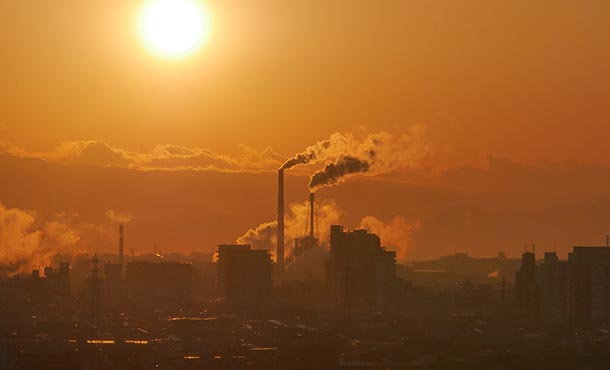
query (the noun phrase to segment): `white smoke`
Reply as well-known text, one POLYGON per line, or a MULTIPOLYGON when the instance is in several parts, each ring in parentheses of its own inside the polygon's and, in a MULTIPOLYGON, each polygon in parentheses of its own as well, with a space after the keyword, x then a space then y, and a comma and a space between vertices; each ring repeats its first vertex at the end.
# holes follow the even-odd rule
POLYGON ((105 214, 110 220, 120 223, 127 223, 133 220, 133 215, 130 214, 130 213, 112 210, 107 210, 105 214))
POLYGON ((396 251, 398 262, 406 262, 409 250, 413 244, 412 234, 421 228, 421 223, 418 219, 410 223, 402 216, 396 216, 387 224, 375 217, 371 216, 365 216, 360 223, 360 228, 365 229, 370 232, 377 234, 380 238, 383 246, 392 251, 396 251))
MULTIPOLYGON (((285 218, 285 233, 287 250, 290 250, 294 245, 294 239, 304 236, 307 232, 307 222, 309 210, 309 200, 304 202, 291 204, 285 218)), ((250 229, 235 241, 240 244, 249 244, 256 249, 268 249, 273 251, 277 243, 277 221, 269 221, 261 224, 254 228, 250 229)), ((316 221, 315 230, 321 242, 324 243, 329 237, 330 225, 338 223, 342 214, 335 202, 330 200, 321 199, 316 201, 316 221)))
POLYGON ((50 264, 53 256, 59 253, 70 255, 81 238, 78 230, 73 223, 71 215, 61 214, 55 215, 51 220, 44 222, 38 222, 34 212, 13 208, 8 208, 0 203, 0 275, 28 272, 32 266, 42 266, 50 264))

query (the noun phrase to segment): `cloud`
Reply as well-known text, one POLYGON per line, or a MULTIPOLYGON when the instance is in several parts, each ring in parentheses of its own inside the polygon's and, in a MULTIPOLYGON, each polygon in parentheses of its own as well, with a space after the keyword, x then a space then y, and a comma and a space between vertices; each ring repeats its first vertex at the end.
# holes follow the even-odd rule
POLYGON ((129 152, 121 149, 113 148, 104 142, 100 141, 76 141, 72 142, 65 142, 49 153, 44 153, 39 156, 42 158, 54 162, 58 162, 66 164, 108 167, 127 167, 132 163, 137 162, 140 156, 136 153, 129 152))
MULTIPOLYGON (((131 151, 113 146, 101 140, 87 140, 63 142, 51 151, 45 152, 30 152, 7 142, 0 142, 0 153, 20 158, 37 158, 50 162, 71 165, 123 168, 144 171, 156 170, 167 171, 207 171, 232 172, 253 172, 274 171, 278 168, 286 169, 305 164, 325 164, 311 178, 310 188, 314 190, 321 187, 338 184, 355 174, 363 174, 373 176, 390 172, 400 168, 417 168, 430 151, 430 146, 425 137, 425 125, 414 125, 399 133, 379 132, 371 133, 361 127, 353 133, 334 133, 327 139, 318 142, 287 160, 281 155, 268 147, 261 151, 246 145, 238 145, 236 154, 231 156, 202 148, 181 146, 173 144, 159 144, 150 151, 144 152, 131 151)), ((305 172, 311 174, 311 168, 305 172)))
POLYGON ((21 158, 36 158, 51 162, 72 165, 125 168, 144 171, 151 170, 178 171, 184 170, 195 171, 209 170, 235 172, 253 171, 254 172, 275 170, 283 161, 283 157, 270 148, 260 151, 245 145, 238 146, 238 154, 234 156, 229 156, 201 148, 192 148, 170 144, 157 145, 151 152, 136 152, 114 147, 102 141, 92 140, 76 141, 64 142, 49 152, 28 152, 7 142, 0 142, 0 153, 21 158))

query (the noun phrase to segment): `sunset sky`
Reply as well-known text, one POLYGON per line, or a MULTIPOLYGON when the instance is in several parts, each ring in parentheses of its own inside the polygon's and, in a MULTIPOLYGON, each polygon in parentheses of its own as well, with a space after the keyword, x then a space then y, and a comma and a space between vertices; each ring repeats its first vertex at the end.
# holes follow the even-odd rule
MULTIPOLYGON (((409 225, 411 259, 468 250, 476 255, 494 255, 501 249, 516 256, 526 243, 538 243, 542 249, 565 251, 573 244, 600 243, 610 228, 610 4, 604 0, 575 2, 566 0, 522 1, 319 1, 206 1, 210 36, 192 55, 168 60, 146 48, 138 33, 138 16, 144 1, 8 0, 0 2, 0 148, 1 156, 0 204, 37 216, 30 231, 61 214, 73 214, 81 224, 107 226, 109 209, 133 216, 127 237, 136 251, 147 252, 155 242, 170 250, 212 251, 217 243, 233 242, 248 229, 275 218, 275 169, 286 159, 337 132, 361 137, 383 131, 397 138, 407 135, 422 148, 414 162, 394 166, 386 173, 354 179, 320 193, 320 197, 342 209, 341 222, 357 228, 365 216, 375 217, 388 225, 401 216, 409 225)), ((297 202, 307 198, 306 176, 324 163, 292 173, 288 201, 297 202)), ((87 251, 113 249, 113 235, 87 240, 83 231, 77 247, 87 251)))

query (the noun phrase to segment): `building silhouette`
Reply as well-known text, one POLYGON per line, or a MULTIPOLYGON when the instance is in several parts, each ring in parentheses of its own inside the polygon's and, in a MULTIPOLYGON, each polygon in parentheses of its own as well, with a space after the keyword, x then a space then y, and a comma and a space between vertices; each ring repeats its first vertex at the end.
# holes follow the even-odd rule
POLYGON ((569 282, 568 286, 569 300, 569 313, 573 325, 587 327, 597 324, 610 322, 610 248, 606 247, 582 246, 575 246, 568 256, 569 272, 569 282))
POLYGON ((568 262, 559 260, 555 252, 547 252, 544 256, 544 261, 537 269, 537 290, 539 293, 540 314, 543 321, 549 324, 560 323, 568 318, 568 292, 567 288, 568 280, 568 262))
POLYGON ((230 301, 238 303, 256 303, 261 302, 269 298, 272 290, 272 264, 270 255, 268 250, 253 250, 250 245, 218 245, 218 262, 217 267, 219 292, 222 297, 230 301))
POLYGON ((535 253, 526 251, 522 255, 522 261, 520 269, 515 274, 515 292, 516 298, 515 302, 517 307, 520 309, 532 312, 536 310, 537 306, 536 275, 536 266, 535 253))
POLYGON ((331 298, 337 303, 351 310, 358 310, 370 308, 381 308, 388 305, 392 292, 397 283, 396 274, 396 253, 385 250, 381 245, 380 238, 375 234, 369 233, 365 230, 345 231, 342 226, 334 225, 331 227, 330 244, 330 252, 328 272, 328 282, 331 293, 331 298))

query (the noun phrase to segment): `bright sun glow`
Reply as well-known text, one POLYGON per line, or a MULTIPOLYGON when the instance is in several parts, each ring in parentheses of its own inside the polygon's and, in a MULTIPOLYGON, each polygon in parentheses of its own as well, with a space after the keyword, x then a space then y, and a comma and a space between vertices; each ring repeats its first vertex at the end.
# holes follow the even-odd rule
POLYGON ((141 9, 139 20, 139 33, 147 47, 154 53, 167 58, 181 58, 193 53, 197 49, 206 41, 209 33, 209 21, 208 14, 202 3, 197 0, 148 0, 141 9))

